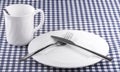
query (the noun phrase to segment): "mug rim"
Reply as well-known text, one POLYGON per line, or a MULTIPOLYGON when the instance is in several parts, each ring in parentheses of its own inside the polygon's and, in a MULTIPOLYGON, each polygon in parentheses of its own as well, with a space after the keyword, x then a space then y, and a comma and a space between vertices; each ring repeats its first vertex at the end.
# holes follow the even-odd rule
MULTIPOLYGON (((9 7, 17 5, 17 6, 20 5, 28 6, 32 8, 34 10, 36 9, 32 6, 28 4, 13 4, 8 6, 7 6, 3 9, 8 9, 9 7)), ((13 16, 6 14, 3 10, 4 15, 10 17, 24 17, 32 15, 31 14, 31 13, 25 15, 19 16, 13 16)), ((34 12, 33 13, 34 15, 34 12)))

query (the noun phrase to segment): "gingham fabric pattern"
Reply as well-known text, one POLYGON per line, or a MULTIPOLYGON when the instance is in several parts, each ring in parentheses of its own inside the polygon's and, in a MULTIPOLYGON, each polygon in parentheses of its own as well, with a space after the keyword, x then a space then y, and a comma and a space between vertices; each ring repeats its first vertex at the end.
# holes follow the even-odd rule
MULTIPOLYGON (((0 0, 0 72, 120 72, 120 0, 0 0), (62 30, 66 29, 77 30, 81 30, 86 31, 99 35, 107 41, 109 45, 110 50, 108 56, 113 58, 113 61, 111 62, 104 60, 101 61, 97 63, 96 64, 81 68, 69 68, 71 69, 58 68, 44 65, 39 63, 32 58, 27 59, 26 61, 20 62, 19 61, 20 58, 25 56, 28 52, 27 50, 27 46, 16 46, 10 45, 6 42, 5 31, 5 24, 4 20, 3 9, 7 6, 12 4, 27 4, 31 5, 37 9, 38 8, 40 8, 44 10, 45 14, 45 20, 44 25, 40 30, 35 33, 35 37, 51 31, 62 30)), ((39 24, 40 20, 40 14, 39 14, 35 16, 35 26, 37 26, 39 24)))

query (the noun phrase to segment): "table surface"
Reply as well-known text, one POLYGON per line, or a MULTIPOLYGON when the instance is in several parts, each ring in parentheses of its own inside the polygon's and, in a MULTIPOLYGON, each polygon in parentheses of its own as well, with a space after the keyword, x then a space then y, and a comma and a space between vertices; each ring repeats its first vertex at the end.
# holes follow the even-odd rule
MULTIPOLYGON (((8 0, 0 0, 0 72, 60 72, 58 71, 67 72, 120 72, 120 0, 8 0), (110 62, 103 60, 97 63, 96 64, 81 68, 72 68, 68 69, 58 68, 47 66, 39 63, 34 60, 35 59, 30 58, 23 62, 19 62, 19 58, 23 57, 28 53, 27 48, 27 46, 16 46, 10 45, 6 42, 5 31, 5 25, 3 12, 3 8, 12 4, 27 4, 31 5, 37 9, 38 8, 40 8, 44 10, 45 14, 45 19, 44 26, 39 30, 35 33, 35 37, 51 31, 62 30, 66 29, 77 30, 87 31, 98 35, 105 39, 108 42, 110 50, 108 56, 113 58, 113 60, 114 61, 110 62)), ((35 26, 37 26, 39 24, 39 20, 40 16, 38 15, 36 16, 35 17, 35 26)))

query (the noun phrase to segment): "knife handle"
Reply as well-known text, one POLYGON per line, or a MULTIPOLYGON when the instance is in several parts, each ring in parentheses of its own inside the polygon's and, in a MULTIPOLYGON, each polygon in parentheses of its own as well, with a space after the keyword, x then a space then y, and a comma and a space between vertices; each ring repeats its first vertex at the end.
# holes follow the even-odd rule
POLYGON ((103 55, 93 51, 83 47, 76 44, 73 45, 83 49, 96 55, 101 57, 102 58, 103 58, 109 61, 112 61, 113 58, 109 58, 109 57, 103 55))

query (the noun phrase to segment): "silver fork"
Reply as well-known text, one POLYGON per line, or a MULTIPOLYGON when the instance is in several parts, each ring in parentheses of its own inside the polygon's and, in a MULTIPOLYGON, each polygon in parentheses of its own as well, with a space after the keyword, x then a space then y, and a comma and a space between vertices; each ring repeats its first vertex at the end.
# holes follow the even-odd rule
MULTIPOLYGON (((20 59, 20 61, 23 61, 27 59, 41 51, 49 47, 54 45, 58 46, 62 46, 67 44, 59 41, 56 42, 51 44, 50 44, 46 46, 35 51, 31 53, 20 59)), ((71 36, 74 35, 69 32, 67 32, 64 36, 65 39, 69 39, 73 37, 71 36)))

